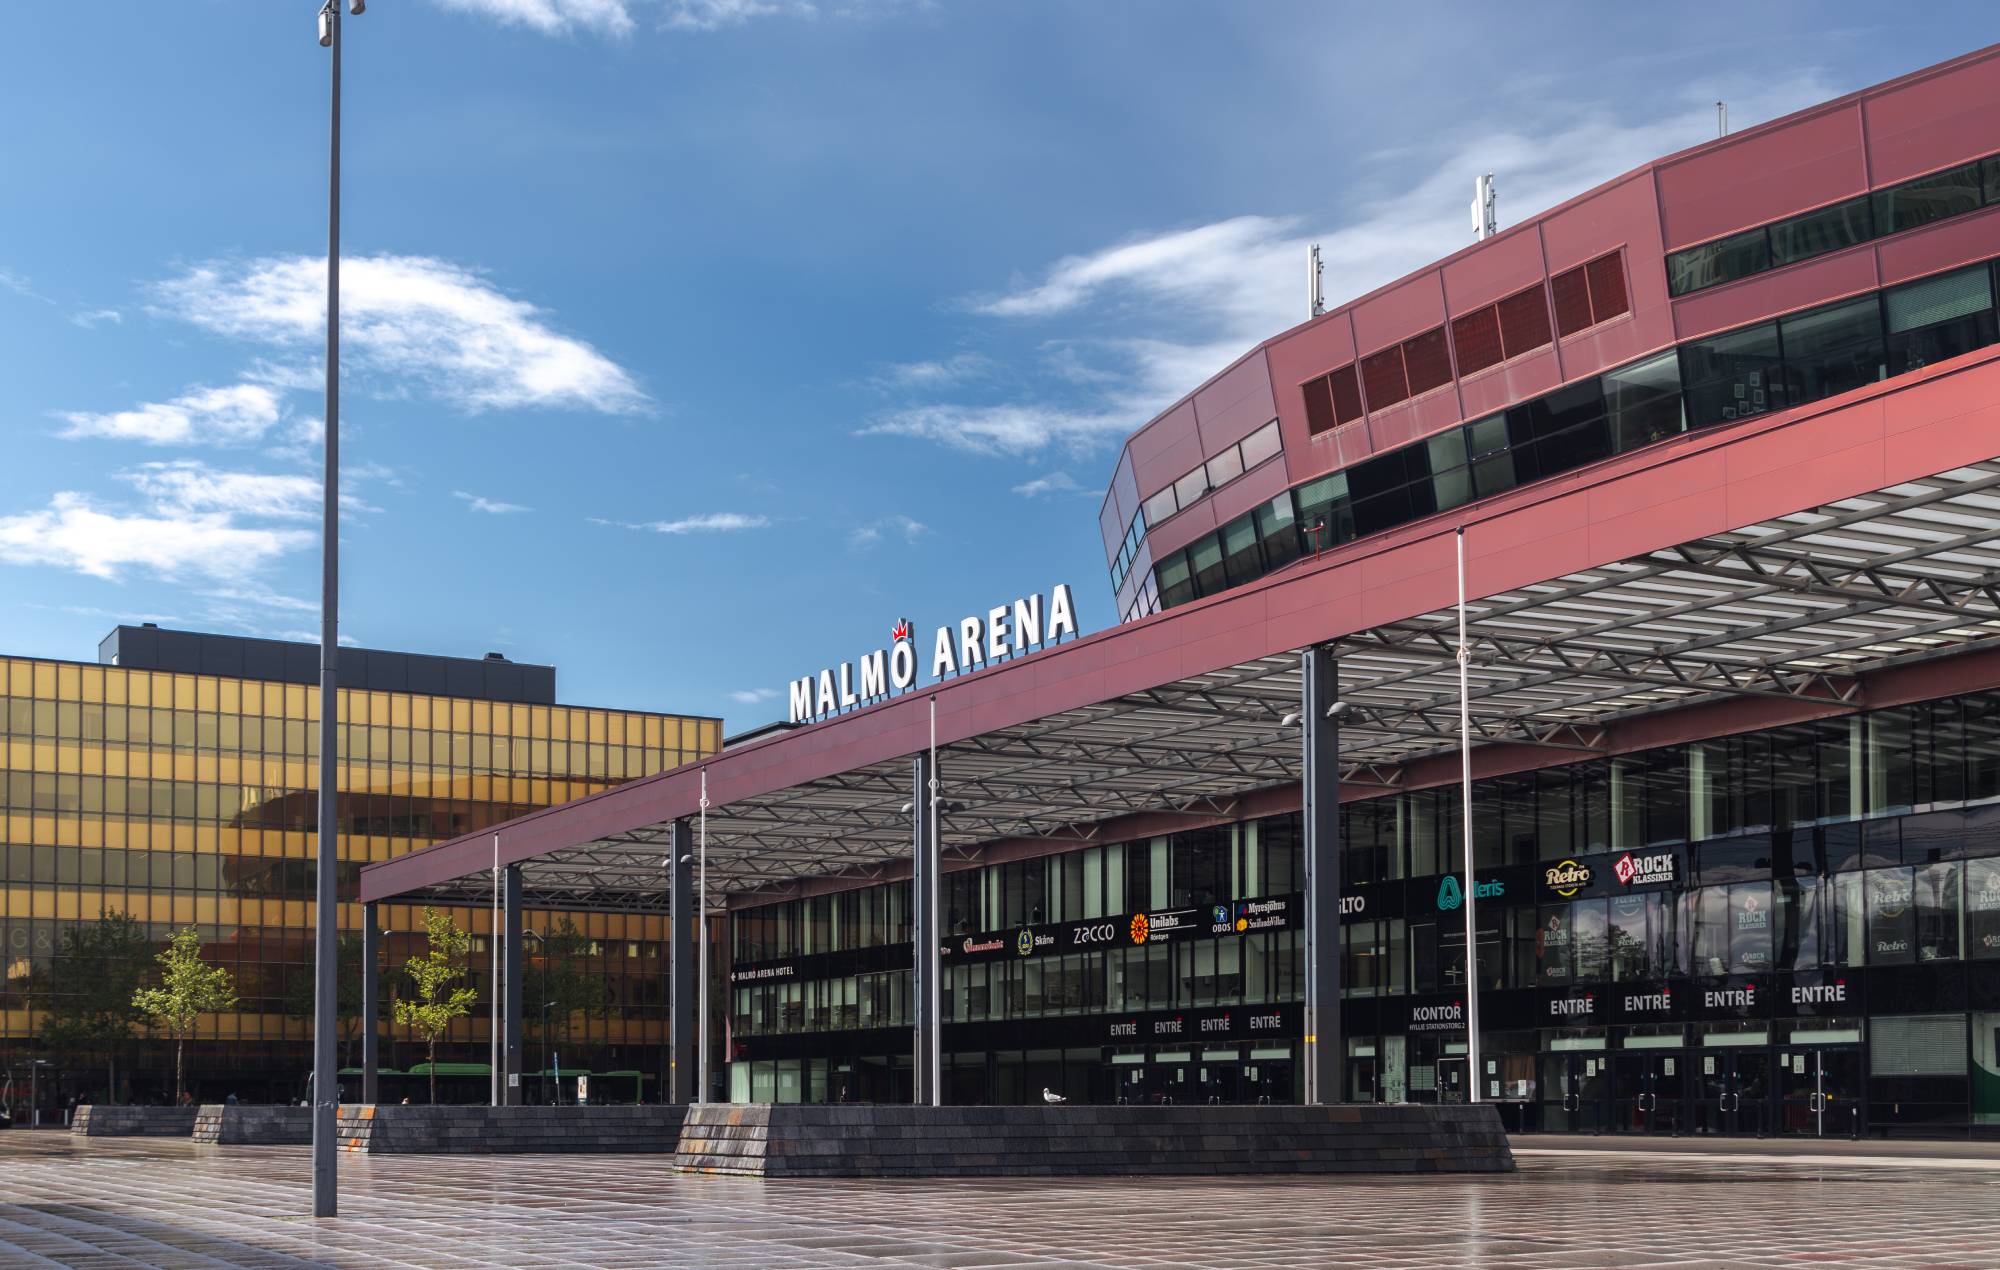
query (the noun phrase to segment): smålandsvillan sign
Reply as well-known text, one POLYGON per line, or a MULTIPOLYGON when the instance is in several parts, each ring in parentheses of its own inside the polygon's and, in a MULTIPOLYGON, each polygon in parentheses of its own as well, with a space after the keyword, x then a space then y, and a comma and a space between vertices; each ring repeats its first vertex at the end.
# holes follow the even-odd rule
MULTIPOLYGON (((934 681, 992 664, 1078 634, 1072 591, 1067 584, 1057 584, 1046 599, 1036 594, 936 628, 930 660, 930 678, 934 681)), ((910 621, 902 618, 892 630, 890 646, 789 683, 789 720, 795 724, 811 722, 913 689, 918 679, 918 654, 910 621)))

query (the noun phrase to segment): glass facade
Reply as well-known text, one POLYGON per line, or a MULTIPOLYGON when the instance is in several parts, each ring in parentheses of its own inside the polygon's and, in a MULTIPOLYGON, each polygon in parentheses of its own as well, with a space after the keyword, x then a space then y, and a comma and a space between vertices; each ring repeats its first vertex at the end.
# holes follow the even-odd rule
MULTIPOLYGON (((1482 1009, 1482 1089, 1518 1127, 1705 1132, 2000 1131, 2000 693, 1980 693, 1479 781, 1474 791, 1477 976, 1482 1009)), ((1046 1085, 1078 1101, 1296 1099, 1302 960, 1300 823, 1293 813, 945 874, 943 1017, 952 1102, 1034 1101, 1046 1085)), ((1342 807, 1342 975, 1349 1098, 1417 1101, 1465 1097, 1467 959, 1458 789, 1450 787, 1376 797, 1342 807)), ((894 1099, 908 1097, 908 885, 893 883, 740 911, 731 917, 731 1092, 738 1098, 894 1099)))
POLYGON ((1750 327, 1715 335, 1589 379, 1302 484, 1154 563, 1159 608, 1169 608, 1253 581, 1307 554, 1388 529, 1685 432, 1808 403, 2000 341, 1995 304, 1994 265, 1984 263, 1750 327))
MULTIPOLYGON (((0 1046, 16 1066, 38 1056, 58 1064, 41 1082, 46 1109, 73 1095, 107 1098, 104 1056, 48 1051, 41 1042, 51 1000, 64 986, 55 961, 66 931, 115 910, 133 915, 158 945, 174 927, 197 924, 206 958, 233 974, 239 1009, 205 1022, 188 1058, 198 1096, 272 1102, 301 1096, 306 1071, 317 791, 318 690, 307 685, 28 659, 0 659, 0 861, 6 868, 0 908, 0 1046)), ((340 692, 341 928, 359 932, 362 908, 352 901, 360 867, 717 751, 721 732, 717 719, 380 691, 340 692)), ((565 943, 580 970, 604 978, 605 1006, 552 1025, 576 1069, 652 1068, 666 1029, 664 917, 535 912, 528 924, 550 933, 567 917, 582 937, 565 943)), ((119 1059, 119 1098, 149 1099, 171 1089, 171 1049, 142 1037, 119 1059)), ((421 909, 382 905, 385 967, 398 967, 422 945, 421 909)), ((440 1045, 440 1060, 487 1060, 484 1004, 440 1045)), ((487 999, 490 909, 453 910, 454 918, 475 933, 469 980, 487 999)), ((422 1049, 385 1025, 384 1066, 422 1061, 422 1049)), ((531 1062, 540 1020, 528 1019, 531 1062)), ((24 1102, 26 1086, 9 1086, 8 1098, 24 1102)))

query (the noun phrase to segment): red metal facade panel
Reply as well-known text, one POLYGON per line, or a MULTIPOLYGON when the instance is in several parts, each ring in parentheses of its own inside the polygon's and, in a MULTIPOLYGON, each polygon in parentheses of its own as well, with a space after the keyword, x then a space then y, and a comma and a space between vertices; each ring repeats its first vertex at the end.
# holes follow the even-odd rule
MULTIPOLYGON (((1882 285, 1887 286, 2000 255, 2000 206, 1991 208, 1937 223, 1878 242, 1873 248, 1882 285)), ((1995 113, 2000 115, 2000 104, 1995 104, 1995 113)))
POLYGON ((1259 350, 1198 391, 1193 402, 1204 456, 1212 456, 1277 417, 1266 355, 1259 350))
POLYGON ((1879 285, 1873 248, 1865 245, 1697 292, 1672 303, 1677 339, 1685 341, 1875 289, 1879 285))
POLYGON ((1506 406, 1551 390, 1559 384, 1558 364, 1553 349, 1546 348, 1503 367, 1460 382, 1460 394, 1463 399, 1465 416, 1468 420, 1482 417, 1506 406))
POLYGON ((1363 353, 1372 353, 1441 324, 1445 319, 1442 291, 1437 269, 1432 267, 1354 303, 1352 313, 1356 343, 1363 353))
POLYGON ((1268 342, 1266 350, 1275 406, 1287 455, 1297 460, 1315 454, 1298 385, 1355 359, 1350 322, 1344 312, 1319 319, 1268 342))
POLYGON ((1868 156, 1875 185, 1893 184, 1983 154, 2000 152, 2000 57, 1989 56, 1885 89, 1865 102, 1868 156))
POLYGON ((1860 105, 1852 103, 1816 112, 1772 128, 1753 131, 1656 168, 1665 249, 1675 250, 1861 193, 1869 187, 1860 105))
MULTIPOLYGON (((1447 305, 1452 315, 1466 314, 1540 282, 1545 273, 1541 244, 1532 222, 1480 243, 1475 250, 1459 255, 1443 264, 1440 271, 1447 305)), ((1655 214, 1650 204, 1644 209, 1649 218, 1655 214)))
POLYGON ((1129 443, 1136 486, 1144 498, 1172 483, 1204 460, 1192 400, 1184 400, 1129 443))

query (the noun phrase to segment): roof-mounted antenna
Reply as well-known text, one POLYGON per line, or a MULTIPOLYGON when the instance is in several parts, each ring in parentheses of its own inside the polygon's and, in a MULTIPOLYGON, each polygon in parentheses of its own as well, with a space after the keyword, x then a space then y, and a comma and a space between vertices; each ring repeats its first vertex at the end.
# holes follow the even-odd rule
POLYGON ((1323 295, 1323 267, 1320 244, 1314 243, 1309 246, 1308 257, 1308 282, 1310 317, 1317 317, 1326 313, 1323 295))
POLYGON ((1475 241, 1481 241, 1497 234, 1497 216, 1495 198, 1494 176, 1490 172, 1476 179, 1475 186, 1475 197, 1471 205, 1471 214, 1475 241))
POLYGON ((1718 100, 1716 104, 1717 119, 1717 139, 1727 136, 1729 131, 1728 116, 1728 109, 1726 101, 1718 100))

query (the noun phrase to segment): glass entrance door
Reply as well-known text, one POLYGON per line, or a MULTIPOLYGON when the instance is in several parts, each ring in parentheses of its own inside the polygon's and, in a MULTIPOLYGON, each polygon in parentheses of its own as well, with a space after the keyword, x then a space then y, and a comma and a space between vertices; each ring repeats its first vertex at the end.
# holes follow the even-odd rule
POLYGON ((1699 1088, 1698 1111, 1694 1126, 1698 1132, 1722 1135, 1762 1135, 1769 1132, 1772 1051, 1757 1047, 1740 1049, 1719 1049, 1699 1054, 1701 1070, 1696 1079, 1699 1088))
POLYGON ((1686 1056, 1678 1052, 1639 1051, 1620 1053, 1612 1059, 1612 1111, 1608 1126, 1615 1132, 1670 1135, 1684 1132, 1686 1056))
POLYGON ((1812 1136, 1847 1136, 1859 1128, 1862 1085, 1862 1055, 1858 1046, 1840 1046, 1821 1048, 1792 1048, 1778 1052, 1778 1122, 1781 1133, 1812 1136))
POLYGON ((1185 1050, 1157 1050, 1148 1066, 1149 1102, 1159 1104, 1191 1104, 1200 1102, 1193 1053, 1185 1050))
POLYGON ((1543 1054, 1542 1097, 1542 1127, 1545 1132, 1564 1133, 1600 1132, 1605 1124, 1607 1099, 1611 1086, 1610 1057, 1597 1053, 1558 1052, 1543 1054))

